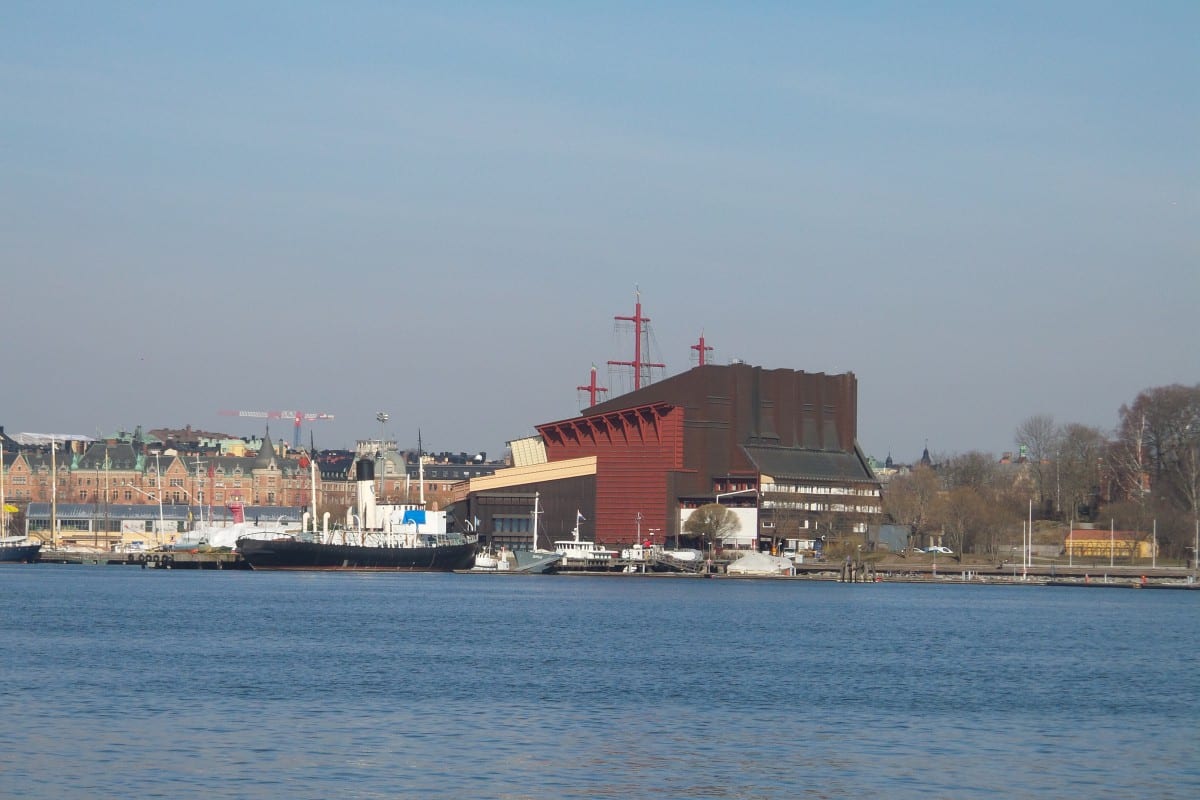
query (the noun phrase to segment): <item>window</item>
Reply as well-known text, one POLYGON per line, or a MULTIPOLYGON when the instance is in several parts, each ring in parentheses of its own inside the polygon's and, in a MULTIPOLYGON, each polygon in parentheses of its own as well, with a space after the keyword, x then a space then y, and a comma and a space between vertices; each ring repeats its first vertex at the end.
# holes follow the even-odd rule
POLYGON ((531 518, 527 515, 497 515, 493 517, 493 531, 497 533, 522 533, 531 531, 531 518))

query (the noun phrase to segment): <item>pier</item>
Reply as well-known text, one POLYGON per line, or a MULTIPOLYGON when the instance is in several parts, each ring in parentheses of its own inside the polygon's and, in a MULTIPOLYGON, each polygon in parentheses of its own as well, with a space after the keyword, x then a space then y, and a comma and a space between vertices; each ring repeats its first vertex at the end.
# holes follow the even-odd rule
MULTIPOLYGON (((866 584, 892 582, 959 584, 1049 585, 1058 586, 1200 589, 1200 582, 1190 568, 1179 566, 1166 567, 1050 564, 1025 567, 1007 563, 907 563, 902 560, 851 563, 808 561, 794 565, 794 575, 731 575, 726 572, 727 560, 717 559, 710 564, 704 560, 684 561, 649 553, 641 559, 613 559, 612 567, 602 570, 577 569, 557 570, 555 574, 621 577, 703 577, 740 580, 762 580, 823 581, 866 584)), ((237 552, 188 550, 172 551, 116 552, 43 549, 38 559, 41 563, 103 565, 149 569, 224 570, 250 570, 250 565, 237 552)), ((459 570, 464 573, 504 574, 459 570)))
POLYGON ((164 551, 130 552, 97 552, 73 550, 49 550, 43 549, 38 558, 40 563, 123 566, 150 569, 173 569, 240 570, 251 568, 236 552, 164 551))

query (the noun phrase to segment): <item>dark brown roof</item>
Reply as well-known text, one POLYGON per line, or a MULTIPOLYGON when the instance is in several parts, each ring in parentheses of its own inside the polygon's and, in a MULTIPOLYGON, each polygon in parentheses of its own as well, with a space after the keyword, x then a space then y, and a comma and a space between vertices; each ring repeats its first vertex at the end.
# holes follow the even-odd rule
POLYGON ((858 452, 829 451, 759 445, 744 445, 742 449, 754 464, 760 473, 774 477, 792 480, 803 479, 875 482, 874 478, 858 452))

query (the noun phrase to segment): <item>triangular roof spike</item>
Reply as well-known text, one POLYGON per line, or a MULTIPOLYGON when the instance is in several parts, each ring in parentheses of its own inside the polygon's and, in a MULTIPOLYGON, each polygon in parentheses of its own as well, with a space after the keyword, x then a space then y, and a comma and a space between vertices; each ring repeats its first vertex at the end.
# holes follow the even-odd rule
POLYGON ((261 447, 253 465, 253 469, 264 469, 269 468, 274 464, 276 455, 270 438, 268 425, 261 447))

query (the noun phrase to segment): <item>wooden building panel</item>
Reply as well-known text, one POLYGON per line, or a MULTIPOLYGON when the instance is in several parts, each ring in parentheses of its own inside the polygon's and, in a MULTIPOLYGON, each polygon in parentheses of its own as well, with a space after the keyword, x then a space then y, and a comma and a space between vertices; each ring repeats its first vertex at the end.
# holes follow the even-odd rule
POLYGON ((595 518, 589 520, 590 538, 609 545, 630 544, 638 538, 639 523, 636 515, 641 514, 641 533, 644 538, 650 528, 667 530, 669 516, 668 475, 682 467, 684 409, 660 403, 640 407, 620 408, 607 412, 539 426, 539 430, 547 444, 547 455, 551 462, 588 456, 596 456, 595 518))

